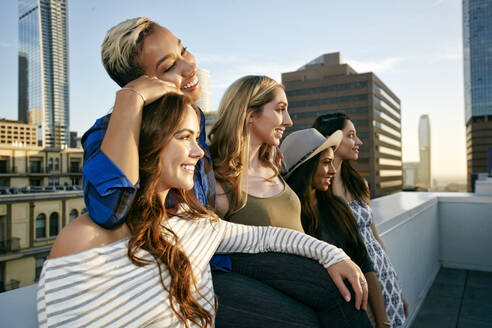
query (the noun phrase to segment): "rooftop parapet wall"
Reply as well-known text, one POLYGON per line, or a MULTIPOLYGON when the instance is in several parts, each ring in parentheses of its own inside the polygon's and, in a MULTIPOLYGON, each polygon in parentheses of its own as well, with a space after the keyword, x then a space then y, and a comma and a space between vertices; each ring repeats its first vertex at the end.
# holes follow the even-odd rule
MULTIPOLYGON (((492 197, 465 193, 433 193, 401 192, 373 200, 371 205, 373 209, 376 226, 385 244, 388 253, 398 273, 404 294, 410 305, 410 316, 405 327, 410 327, 422 304, 424 299, 436 276, 440 266, 465 269, 492 271, 492 249, 488 246, 492 228, 492 197)), ((36 286, 34 285, 0 294, 0 316, 5 327, 36 327, 36 286)))

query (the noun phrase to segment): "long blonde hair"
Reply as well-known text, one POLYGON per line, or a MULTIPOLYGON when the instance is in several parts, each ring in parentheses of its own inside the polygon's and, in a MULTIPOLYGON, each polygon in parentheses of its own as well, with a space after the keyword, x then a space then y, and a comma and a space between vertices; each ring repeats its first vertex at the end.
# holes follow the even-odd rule
MULTIPOLYGON (((247 168, 249 145, 249 122, 252 115, 261 113, 264 105, 268 103, 274 99, 274 91, 279 88, 283 90, 283 86, 267 76, 251 76, 243 77, 237 80, 228 88, 223 96, 219 107, 218 118, 209 135, 210 143, 210 149, 216 178, 219 182, 228 184, 231 188, 231 195, 229 199, 229 208, 226 217, 242 208, 247 200, 241 189, 243 182, 243 172, 247 172, 247 168)), ((270 179, 274 178, 279 174, 273 159, 276 151, 275 147, 262 143, 259 153, 259 159, 273 169, 274 174, 270 179)))

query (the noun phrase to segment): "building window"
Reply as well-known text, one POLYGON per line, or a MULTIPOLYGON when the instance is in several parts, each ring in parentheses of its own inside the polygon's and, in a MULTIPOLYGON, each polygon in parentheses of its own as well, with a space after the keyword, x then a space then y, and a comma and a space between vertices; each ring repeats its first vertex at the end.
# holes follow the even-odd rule
MULTIPOLYGON (((382 165, 400 166, 402 165, 402 161, 398 160, 383 158, 379 158, 378 161, 379 164, 382 165)), ((359 159, 358 161, 360 161, 359 159)))
POLYGON ((74 219, 78 217, 78 211, 76 209, 72 209, 70 212, 69 217, 69 222, 73 221, 74 219))
POLYGON ((54 176, 49 176, 48 179, 48 185, 51 186, 58 186, 59 184, 59 176, 52 175, 54 176))
POLYGON ((41 186, 41 179, 37 178, 30 178, 29 181, 29 186, 41 186))
POLYGON ((380 170, 379 172, 379 176, 383 177, 396 176, 402 176, 402 171, 400 170, 380 170))
POLYGON ((57 170, 59 170, 59 159, 57 158, 56 157, 55 162, 54 169, 57 170))
POLYGON ((80 167, 80 162, 76 161, 71 161, 70 164, 70 173, 79 173, 81 172, 80 167))
POLYGON ((59 216, 57 212, 53 212, 50 216, 50 221, 49 219, 50 224, 49 229, 49 233, 50 237, 55 236, 58 234, 59 222, 59 216))
POLYGON ((5 262, 0 262, 0 293, 6 291, 5 288, 5 262))
POLYGON ((390 181, 380 182, 379 184, 380 188, 385 188, 401 186, 402 184, 402 180, 393 180, 395 181, 390 181))
POLYGON ((48 170, 51 171, 53 170, 53 159, 51 158, 49 158, 48 163, 48 170))
POLYGON ((0 173, 9 173, 8 166, 8 158, 1 158, 0 161, 0 173))
POLYGON ((42 213, 36 217, 36 238, 45 238, 46 236, 46 215, 42 213))
POLYGON ((396 156, 401 157, 401 151, 392 149, 387 147, 382 146, 378 146, 378 151, 381 153, 396 156))
POLYGON ((29 169, 30 173, 41 173, 41 160, 35 159, 37 160, 30 160, 29 163, 29 169))
POLYGON ((7 218, 5 215, 1 215, 3 216, 0 216, 0 252, 5 251, 6 251, 7 247, 7 218))

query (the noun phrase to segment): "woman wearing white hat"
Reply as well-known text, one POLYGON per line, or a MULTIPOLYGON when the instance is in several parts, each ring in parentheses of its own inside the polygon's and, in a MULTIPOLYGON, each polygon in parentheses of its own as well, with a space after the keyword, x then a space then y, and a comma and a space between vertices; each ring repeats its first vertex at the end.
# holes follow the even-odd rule
POLYGON ((326 138, 314 128, 295 131, 286 137, 280 148, 284 156, 283 160, 285 171, 284 175, 288 183, 298 196, 301 202, 301 219, 304 230, 307 234, 342 248, 359 266, 367 279, 369 290, 369 304, 374 316, 373 325, 377 327, 386 327, 390 326, 385 310, 384 302, 377 276, 358 230, 356 221, 347 205, 339 198, 333 195, 329 187, 336 172, 333 162, 335 149, 339 146, 343 136, 342 131, 338 130, 326 138))

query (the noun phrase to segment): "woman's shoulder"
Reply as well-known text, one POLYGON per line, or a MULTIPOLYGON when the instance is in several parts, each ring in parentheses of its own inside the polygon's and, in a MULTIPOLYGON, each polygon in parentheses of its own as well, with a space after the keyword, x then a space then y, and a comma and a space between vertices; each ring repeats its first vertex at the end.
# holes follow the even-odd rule
POLYGON ((68 224, 58 235, 54 243, 50 253, 49 258, 52 259, 78 253, 94 248, 104 246, 124 238, 130 235, 128 227, 124 224, 114 229, 109 230, 101 227, 95 223, 93 221, 87 213, 80 216, 68 224))

